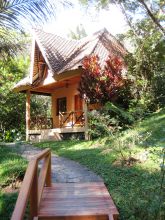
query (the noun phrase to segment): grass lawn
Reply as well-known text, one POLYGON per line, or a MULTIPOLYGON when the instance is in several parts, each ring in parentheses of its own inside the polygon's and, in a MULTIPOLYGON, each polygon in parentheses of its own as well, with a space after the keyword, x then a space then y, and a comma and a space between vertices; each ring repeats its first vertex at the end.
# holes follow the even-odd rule
POLYGON ((15 185, 16 181, 22 180, 26 169, 27 164, 26 160, 21 157, 21 156, 17 154, 15 148, 13 147, 0 146, 0 219, 2 220, 6 220, 10 219, 12 213, 15 205, 18 193, 14 190, 12 189, 11 185, 15 185))
POLYGON ((165 183, 163 183, 163 188, 161 191, 160 189, 162 174, 160 167, 162 150, 165 145, 165 110, 161 110, 142 122, 138 123, 134 128, 116 135, 92 141, 76 141, 78 140, 55 142, 47 142, 36 144, 37 147, 43 148, 50 147, 53 153, 75 160, 91 169, 102 177, 120 212, 120 219, 125 220, 165 220, 165 183))

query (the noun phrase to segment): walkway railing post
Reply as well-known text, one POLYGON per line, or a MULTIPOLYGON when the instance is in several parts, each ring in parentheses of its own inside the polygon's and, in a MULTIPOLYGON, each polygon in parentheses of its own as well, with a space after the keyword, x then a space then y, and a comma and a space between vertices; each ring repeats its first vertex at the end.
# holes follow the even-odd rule
POLYGON ((50 187, 51 185, 51 153, 47 156, 49 157, 49 161, 47 173, 45 182, 46 184, 46 186, 50 187))
POLYGON ((30 196, 30 220, 33 220, 34 217, 38 215, 38 165, 36 162, 35 172, 32 184, 30 196))

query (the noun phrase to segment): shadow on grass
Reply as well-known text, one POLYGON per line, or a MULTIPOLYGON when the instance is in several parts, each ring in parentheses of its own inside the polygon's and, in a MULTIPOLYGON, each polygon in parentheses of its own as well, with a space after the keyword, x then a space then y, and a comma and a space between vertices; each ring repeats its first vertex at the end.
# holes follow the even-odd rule
POLYGON ((3 220, 8 220, 12 217, 11 216, 14 209, 18 194, 16 193, 0 193, 0 219, 3 220))
MULTIPOLYGON (((50 147, 55 154, 72 159, 84 165, 102 177, 118 208, 120 213, 120 220, 165 220, 165 202, 164 204, 165 192, 160 192, 161 178, 161 172, 159 166, 159 158, 161 151, 161 147, 165 145, 165 139, 164 134, 165 130, 164 126, 165 122, 165 110, 163 110, 158 113, 153 114, 152 117, 148 117, 147 119, 140 123, 132 129, 123 132, 121 136, 116 136, 109 138, 100 144, 99 141, 75 141, 47 142, 38 144, 39 147, 43 148, 50 147), (156 153, 149 149, 149 158, 143 163, 135 163, 131 166, 122 166, 116 163, 121 157, 120 153, 116 148, 115 143, 120 143, 120 137, 124 137, 130 141, 125 143, 134 142, 139 151, 143 151, 147 148, 152 147, 150 148, 156 147, 156 153), (134 133, 139 136, 137 140, 133 138, 134 133)), ((122 149, 126 152, 128 149, 122 149)))
MULTIPOLYGON (((98 149, 91 150, 84 150, 70 151, 67 155, 62 153, 61 156, 66 156, 86 166, 102 177, 118 208, 120 213, 121 219, 130 220, 134 219, 139 220, 156 220, 159 212, 159 206, 161 197, 160 196, 160 189, 161 177, 160 172, 157 171, 153 172, 143 169, 139 166, 135 165, 131 167, 125 167, 113 165, 113 161, 115 160, 115 154, 102 155, 98 149)), ((165 212, 164 215, 161 219, 165 219, 165 212)))
MULTIPOLYGON (((14 209, 18 195, 18 193, 17 192, 9 193, 1 192, 0 195, 0 220, 10 220, 13 212, 14 210, 14 209)), ((25 211, 24 218, 22 219, 26 220, 29 220, 29 204, 28 204, 25 211)))
MULTIPOLYGON (((69 142, 63 142, 56 142, 50 143, 49 147, 51 148, 53 153, 69 158, 78 162, 86 166, 93 171, 102 177, 113 199, 119 210, 121 220, 160 220, 165 219, 165 211, 162 215, 162 218, 158 217, 158 213, 160 213, 159 205, 162 203, 161 198, 160 191, 161 175, 160 170, 150 170, 141 164, 135 164, 130 167, 127 166, 123 167, 114 163, 118 156, 115 150, 113 150, 109 153, 104 153, 105 147, 91 148, 90 149, 91 143, 88 146, 86 142, 73 141, 69 142), (78 148, 81 146, 81 149, 78 148)), ((40 145, 43 148, 47 147, 47 142, 40 145)))
POLYGON ((0 146, 0 187, 6 186, 15 181, 18 179, 23 179, 24 174, 26 170, 27 164, 26 160, 16 153, 14 149, 9 148, 5 146, 4 147, 0 146))

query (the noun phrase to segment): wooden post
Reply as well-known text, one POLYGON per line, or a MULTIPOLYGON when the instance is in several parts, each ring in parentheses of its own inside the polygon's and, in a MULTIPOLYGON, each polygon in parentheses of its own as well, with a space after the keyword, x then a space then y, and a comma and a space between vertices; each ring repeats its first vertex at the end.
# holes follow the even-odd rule
POLYGON ((89 139, 88 132, 88 110, 87 103, 84 99, 83 105, 84 103, 84 110, 85 124, 85 140, 88 140, 89 139))
POLYGON ((47 171, 46 180, 45 183, 46 181, 46 186, 49 187, 51 186, 51 153, 49 154, 47 160, 49 158, 48 170, 47 171))
POLYGON ((26 141, 30 140, 29 139, 29 135, 30 125, 30 93, 29 89, 26 93, 26 141))
POLYGON ((38 216, 38 164, 36 163, 35 171, 32 184, 30 196, 30 218, 28 219, 33 220, 34 217, 38 216))

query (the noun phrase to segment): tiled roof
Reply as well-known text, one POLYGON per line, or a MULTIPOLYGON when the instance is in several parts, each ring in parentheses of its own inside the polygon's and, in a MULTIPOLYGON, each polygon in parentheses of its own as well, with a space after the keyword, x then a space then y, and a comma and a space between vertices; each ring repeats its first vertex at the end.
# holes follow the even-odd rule
POLYGON ((54 74, 58 74, 70 70, 77 69, 82 63, 84 56, 89 55, 93 53, 99 55, 101 65, 104 65, 104 61, 108 58, 109 54, 115 54, 122 57, 127 53, 123 46, 117 41, 115 37, 110 34, 106 29, 101 30, 90 37, 87 37, 80 40, 68 40, 58 36, 54 34, 47 33, 43 31, 36 29, 35 34, 36 40, 50 69, 51 69, 54 74))
MULTIPOLYGON (((35 29, 34 32, 34 36, 40 50, 48 66, 53 74, 59 74, 63 72, 76 69, 82 65, 82 61, 85 56, 93 54, 97 54, 99 57, 101 66, 105 65, 105 61, 109 55, 116 55, 122 58, 127 54, 126 50, 114 36, 113 36, 105 29, 97 32, 91 36, 86 37, 80 40, 73 40, 65 39, 61 37, 51 33, 47 33, 41 30, 35 29)), ((26 77, 14 86, 14 90, 19 89, 26 87, 30 87, 32 85, 30 82, 30 77, 26 77)))

